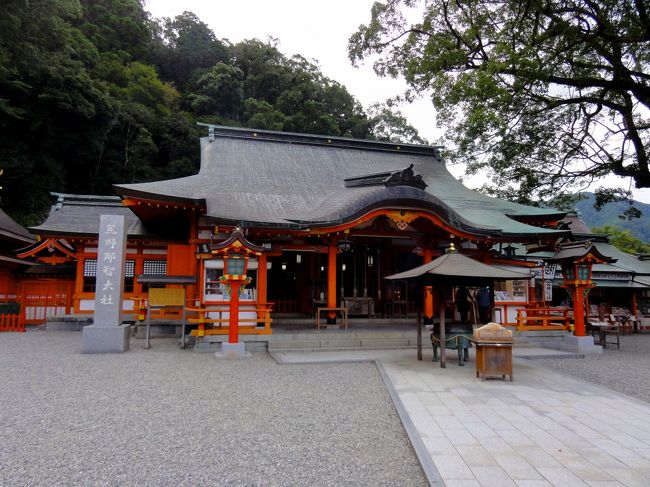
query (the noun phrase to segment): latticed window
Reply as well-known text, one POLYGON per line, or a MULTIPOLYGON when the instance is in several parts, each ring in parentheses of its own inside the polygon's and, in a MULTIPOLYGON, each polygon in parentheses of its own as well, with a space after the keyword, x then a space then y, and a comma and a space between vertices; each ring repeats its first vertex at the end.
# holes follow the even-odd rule
POLYGON ((135 260, 126 260, 125 264, 124 285, 124 292, 129 293, 134 291, 134 284, 135 264, 135 260))
POLYGON ((143 263, 143 274, 148 275, 165 276, 167 272, 167 262, 164 260, 145 260, 143 263))
MULTIPOLYGON (((83 292, 95 292, 96 288, 97 263, 97 259, 93 258, 89 258, 84 261, 83 280, 83 292)), ((135 261, 131 259, 125 261, 124 288, 124 292, 133 292, 134 288, 135 261)))
POLYGON ((83 278, 83 286, 82 288, 83 292, 95 292, 96 284, 97 259, 87 259, 84 261, 83 278))
MULTIPOLYGON (((143 265, 143 274, 150 276, 167 276, 167 262, 164 260, 144 260, 143 265)), ((143 292, 148 292, 150 287, 163 287, 165 286, 160 284, 151 286, 148 284, 143 284, 142 287, 143 292)))

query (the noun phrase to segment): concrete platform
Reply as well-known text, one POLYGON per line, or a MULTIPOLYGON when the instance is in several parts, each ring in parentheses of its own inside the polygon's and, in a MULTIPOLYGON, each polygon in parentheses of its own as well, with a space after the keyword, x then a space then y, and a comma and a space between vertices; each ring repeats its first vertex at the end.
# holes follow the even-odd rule
POLYGON ((458 367, 450 350, 445 370, 431 362, 431 351, 425 351, 422 361, 418 361, 413 350, 328 352, 288 352, 271 354, 280 364, 301 363, 375 361, 382 376, 427 477, 431 485, 468 486, 612 486, 647 487, 650 483, 650 404, 584 381, 555 373, 523 358, 559 357, 576 358, 575 354, 554 350, 526 348, 513 350, 514 382, 498 380, 480 380, 475 377, 474 356, 470 351, 470 362, 464 367, 458 367))

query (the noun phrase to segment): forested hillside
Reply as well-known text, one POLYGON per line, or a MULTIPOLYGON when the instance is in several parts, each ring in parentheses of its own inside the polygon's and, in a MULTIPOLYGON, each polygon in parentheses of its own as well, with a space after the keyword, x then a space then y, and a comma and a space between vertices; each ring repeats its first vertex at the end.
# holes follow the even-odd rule
POLYGON ((383 107, 375 107, 369 115, 341 84, 322 75, 317 65, 301 57, 286 58, 272 43, 252 39, 234 45, 222 39, 191 12, 172 19, 151 19, 139 0, 8 0, 0 10, 0 166, 5 172, 0 180, 3 209, 21 223, 29 226, 41 221, 50 204, 49 191, 77 193, 112 194, 111 184, 137 182, 184 176, 197 171, 199 161, 197 121, 256 128, 352 137, 420 142, 417 132, 399 115, 383 107))
POLYGON ((629 202, 614 202, 604 205, 602 209, 598 211, 594 208, 595 196, 593 193, 581 193, 579 201, 575 204, 575 208, 579 211, 582 219, 590 228, 607 226, 616 227, 623 230, 628 230, 635 237, 646 243, 650 243, 650 213, 650 205, 639 202, 634 202, 634 206, 643 213, 641 217, 630 220, 619 218, 629 206, 629 202))

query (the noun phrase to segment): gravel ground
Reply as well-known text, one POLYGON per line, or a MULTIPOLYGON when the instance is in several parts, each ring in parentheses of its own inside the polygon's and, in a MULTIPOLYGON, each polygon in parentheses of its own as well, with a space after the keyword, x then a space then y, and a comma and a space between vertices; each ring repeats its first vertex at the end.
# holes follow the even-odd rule
POLYGON ((560 372, 592 382, 650 403, 650 380, 648 376, 650 369, 650 333, 621 336, 620 351, 615 346, 604 349, 602 354, 588 355, 583 359, 544 359, 534 360, 534 364, 551 368, 560 372))
POLYGON ((127 354, 80 355, 81 335, 77 332, 30 331, 24 334, 0 333, 0 486, 106 485, 323 486, 423 486, 427 483, 397 414, 374 364, 277 365, 265 352, 240 360, 217 359, 212 355, 180 350, 173 339, 154 340, 152 350, 143 350, 142 341, 133 339, 127 354))

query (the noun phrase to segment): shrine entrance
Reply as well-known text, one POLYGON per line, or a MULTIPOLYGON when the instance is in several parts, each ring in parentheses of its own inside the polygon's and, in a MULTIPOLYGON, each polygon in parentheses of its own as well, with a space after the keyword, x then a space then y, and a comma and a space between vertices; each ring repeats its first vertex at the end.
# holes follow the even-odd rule
MULTIPOLYGON (((422 256, 413 253, 414 245, 406 240, 395 246, 390 239, 367 238, 354 240, 350 246, 338 246, 336 257, 336 288, 335 300, 338 306, 348 307, 351 316, 371 318, 385 318, 402 317, 410 311, 416 310, 418 297, 415 287, 409 283, 391 283, 384 280, 384 276, 422 264, 422 256)), ((285 250, 279 255, 269 256, 267 301, 273 304, 273 312, 287 317, 313 317, 316 308, 328 305, 328 253, 312 251, 285 250)))

